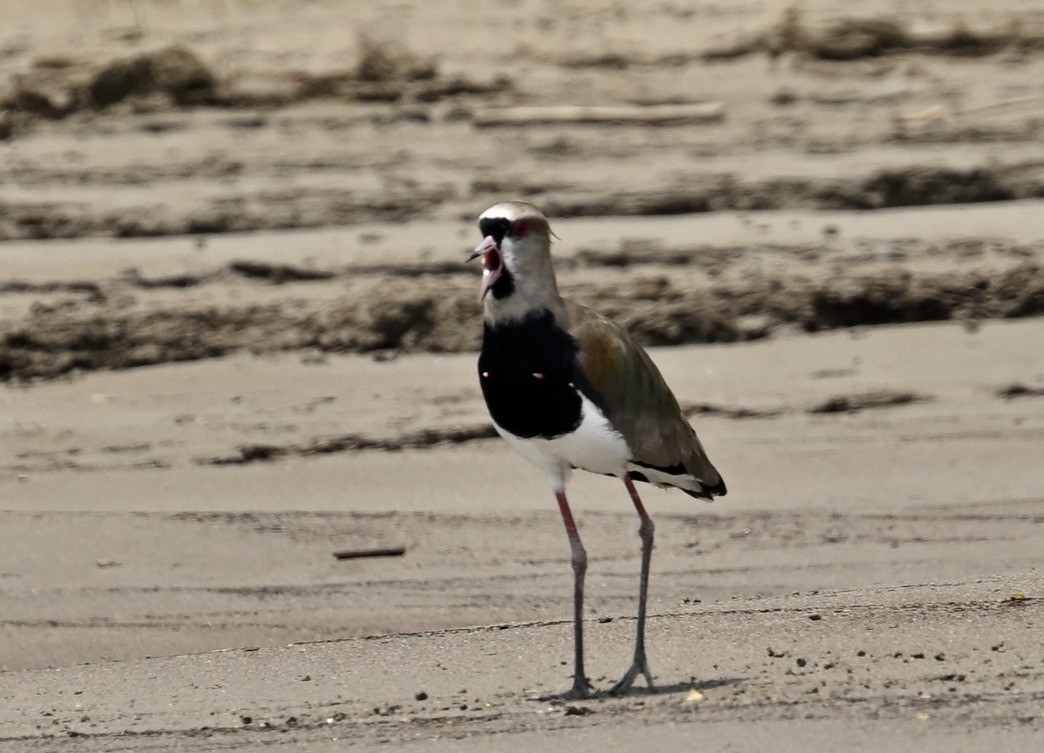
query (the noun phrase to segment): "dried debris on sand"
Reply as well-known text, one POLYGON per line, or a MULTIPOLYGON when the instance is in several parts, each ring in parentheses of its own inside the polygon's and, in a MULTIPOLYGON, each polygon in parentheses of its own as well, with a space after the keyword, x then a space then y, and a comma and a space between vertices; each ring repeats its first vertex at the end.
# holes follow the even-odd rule
MULTIPOLYGON (((33 305, 26 318, 0 321, 0 380, 48 379, 68 373, 210 358, 241 350, 359 353, 393 350, 408 352, 457 352, 477 349, 479 333, 473 325, 479 314, 469 271, 409 276, 410 285, 397 284, 394 271, 361 276, 357 271, 305 271, 234 262, 230 270, 242 285, 270 285, 272 281, 291 280, 310 285, 333 284, 342 292, 333 302, 324 296, 311 298, 299 291, 289 297, 279 292, 250 304, 216 304, 208 299, 136 305, 133 301, 164 283, 130 278, 76 290, 60 290, 56 303, 33 305)), ((679 284, 643 276, 570 289, 567 281, 566 293, 621 322, 646 345, 674 345, 698 342, 728 342, 764 338, 782 326, 814 331, 843 327, 957 319, 1011 318, 1044 314, 1044 268, 1035 262, 1023 262, 1000 274, 981 271, 927 273, 896 267, 874 273, 856 272, 817 279, 779 274, 701 284, 679 284)), ((220 275, 200 278, 175 277, 166 284, 185 290, 231 279, 220 275)))
POLYGON ((100 65, 61 56, 38 58, 30 71, 14 75, 10 93, 5 100, 0 100, 0 107, 23 115, 51 119, 61 119, 85 109, 100 109, 114 105, 130 97, 165 97, 171 106, 214 103, 216 95, 217 80, 211 71, 194 52, 181 45, 175 45, 129 57, 117 58, 100 65))
POLYGON ((339 69, 320 72, 289 70, 279 75, 261 75, 248 70, 218 75, 193 48, 178 44, 106 60, 57 55, 36 58, 27 70, 12 74, 6 95, 0 85, 0 114, 5 113, 6 133, 2 138, 25 133, 36 119, 60 120, 85 110, 99 111, 129 100, 139 112, 155 112, 189 106, 208 106, 226 108, 260 107, 271 108, 318 99, 335 99, 348 102, 432 102, 460 95, 485 95, 510 88, 510 81, 502 76, 483 82, 459 76, 441 78, 435 58, 418 56, 400 43, 360 38, 358 58, 339 69))
MULTIPOLYGON (((893 748, 935 753, 963 748, 1040 749, 1041 539, 1041 332, 1044 327, 1044 139, 1041 13, 1021 0, 877 4, 816 0, 779 16, 786 3, 448 2, 2 0, 0 38, 0 387, 8 416, 0 430, 0 748, 109 750, 286 749, 383 748, 641 749, 654 728, 663 749, 772 740, 792 749, 875 749, 885 724, 893 748), (610 315, 650 345, 735 341, 731 346, 660 348, 652 354, 730 482, 731 496, 714 509, 649 488, 657 529, 658 578, 648 604, 658 692, 564 703, 571 649, 569 556, 550 495, 491 429, 476 379, 478 268, 463 265, 481 210, 512 196, 533 201, 554 218, 556 268, 564 295, 610 315), (518 111, 559 120, 477 128, 482 112, 518 111)), ((614 480, 580 473, 572 484, 591 558, 589 673, 605 688, 633 649, 637 544, 633 507, 614 480)))
POLYGON ((849 61, 907 52, 968 57, 980 57, 1005 52, 1018 56, 1044 51, 1044 28, 1014 19, 998 28, 972 29, 962 19, 945 28, 929 29, 913 29, 906 21, 886 16, 842 17, 818 24, 807 21, 798 4, 786 9, 778 22, 763 32, 742 37, 727 45, 717 46, 702 53, 702 58, 709 61, 731 59, 753 53, 764 53, 774 57, 789 53, 795 53, 822 60, 835 61, 849 61))
POLYGON ((808 408, 809 413, 818 414, 841 413, 853 413, 871 409, 899 406, 929 401, 931 397, 914 392, 887 390, 878 390, 852 395, 834 396, 808 408))

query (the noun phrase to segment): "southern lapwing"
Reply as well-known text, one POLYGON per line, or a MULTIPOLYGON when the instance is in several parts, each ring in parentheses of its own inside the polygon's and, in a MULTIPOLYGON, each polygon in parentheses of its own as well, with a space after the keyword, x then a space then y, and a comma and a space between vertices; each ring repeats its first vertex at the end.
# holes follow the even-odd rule
POLYGON ((640 518, 641 564, 636 643, 633 663, 610 692, 623 693, 640 673, 652 689, 653 680, 644 649, 644 626, 654 526, 639 497, 634 480, 679 489, 695 497, 710 499, 727 489, 653 361, 625 330, 591 310, 561 298, 550 254, 551 232, 547 218, 532 204, 510 200, 489 208, 478 218, 482 241, 467 259, 483 259, 483 273, 480 296, 484 310, 484 337, 478 368, 481 390, 497 431, 516 451, 548 475, 570 541, 574 586, 575 674, 570 696, 585 697, 592 691, 584 671, 582 609, 587 557, 564 492, 572 468, 615 476, 623 481, 640 518))

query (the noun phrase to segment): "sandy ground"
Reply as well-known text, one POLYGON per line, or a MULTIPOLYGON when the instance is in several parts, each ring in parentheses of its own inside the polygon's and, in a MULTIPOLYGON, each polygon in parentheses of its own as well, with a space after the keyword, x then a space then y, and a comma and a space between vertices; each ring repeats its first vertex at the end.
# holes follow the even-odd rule
MULTIPOLYGON (((783 2, 659 4, 646 11, 618 3, 309 2, 7 2, 0 42, 0 750, 538 750, 730 749, 939 751, 1044 749, 1044 349, 1044 6, 1032 3, 903 3, 887 23, 868 5, 810 0, 789 16, 783 2), (474 378, 477 272, 461 264, 481 209, 510 195, 532 199, 552 214, 563 291, 618 318, 648 344, 730 487, 712 506, 653 488, 644 493, 657 522, 647 646, 659 691, 565 702, 571 652, 569 551, 546 483, 492 434, 474 378), (720 101, 725 119, 702 124, 478 127, 478 115, 494 106, 690 104, 720 101), (402 546, 403 556, 338 561, 334 551, 402 546)), ((591 559, 587 599, 589 671, 598 688, 611 686, 631 655, 638 567, 636 521, 618 481, 578 476, 569 488, 591 559)))

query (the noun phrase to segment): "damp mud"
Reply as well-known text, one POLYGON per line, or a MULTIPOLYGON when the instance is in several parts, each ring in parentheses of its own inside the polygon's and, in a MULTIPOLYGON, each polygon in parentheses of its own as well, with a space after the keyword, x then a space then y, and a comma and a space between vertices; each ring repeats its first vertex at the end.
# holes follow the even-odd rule
MULTIPOLYGON (((1044 677, 1039 637, 1044 631, 1044 410, 1044 10, 1039 3, 944 1, 887 13, 874 4, 816 0, 802 2, 614 4, 387 2, 6 0, 0 45, 0 751, 400 750, 411 751, 626 751, 650 747, 736 749, 1040 750, 1044 677), (567 701, 572 652, 570 551, 547 482, 498 439, 483 406, 474 366, 481 333, 475 217, 508 198, 531 200, 550 216, 561 292, 621 322, 650 350, 730 491, 711 506, 657 488, 640 489, 656 525, 646 646, 658 690, 567 701)), ((616 480, 577 473, 568 491, 590 559, 585 630, 589 673, 596 688, 610 688, 631 658, 639 563, 638 521, 616 480)))

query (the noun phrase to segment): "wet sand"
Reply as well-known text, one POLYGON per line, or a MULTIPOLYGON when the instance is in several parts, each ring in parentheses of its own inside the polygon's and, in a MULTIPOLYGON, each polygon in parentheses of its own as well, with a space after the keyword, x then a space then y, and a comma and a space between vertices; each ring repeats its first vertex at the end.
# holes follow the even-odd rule
MULTIPOLYGON (((952 751, 1041 749, 1044 694, 1044 476, 1039 459, 1044 437, 1044 319, 1040 9, 946 3, 901 20, 905 35, 844 34, 831 22, 854 11, 835 2, 805 3, 799 35, 779 5, 663 7, 646 14, 603 6, 549 11, 526 1, 495 12, 460 4, 287 4, 85 3, 45 24, 45 7, 18 1, 0 39, 0 402, 0 750, 372 750, 531 750, 552 744, 584 751, 671 747, 952 751), (642 490, 657 522, 647 645, 659 692, 567 702, 572 641, 569 552, 547 483, 492 434, 475 380, 477 271, 462 265, 478 211, 510 195, 532 199, 552 213, 563 292, 625 322, 649 347, 730 487, 713 505, 657 489, 642 490), (722 101, 725 121, 688 126, 474 126, 474 112, 494 106, 687 103, 722 101), (138 90, 102 109, 89 101, 101 69, 172 43, 192 51, 213 77, 208 88, 138 90), (975 52, 942 43, 958 22, 980 36, 975 52), (336 560, 335 551, 402 547, 402 556, 336 560), (362 64, 373 39, 389 57, 381 75, 362 64)), ((596 687, 609 688, 630 658, 638 567, 637 523, 618 481, 577 474, 569 489, 588 551, 588 663, 596 687)))

